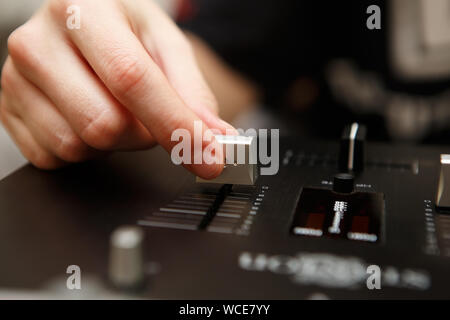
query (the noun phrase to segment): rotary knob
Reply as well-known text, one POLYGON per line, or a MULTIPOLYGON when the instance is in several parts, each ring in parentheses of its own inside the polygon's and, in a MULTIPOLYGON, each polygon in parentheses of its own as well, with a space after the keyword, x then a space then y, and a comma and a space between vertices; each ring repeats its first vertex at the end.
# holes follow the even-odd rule
POLYGON ((354 188, 354 176, 351 174, 343 173, 339 173, 334 176, 333 187, 333 191, 339 193, 352 193, 354 188))
POLYGON ((110 239, 109 276, 110 280, 115 287, 126 290, 131 289, 136 289, 143 286, 145 278, 144 266, 143 249, 144 233, 142 229, 134 226, 122 226, 114 231, 110 239))

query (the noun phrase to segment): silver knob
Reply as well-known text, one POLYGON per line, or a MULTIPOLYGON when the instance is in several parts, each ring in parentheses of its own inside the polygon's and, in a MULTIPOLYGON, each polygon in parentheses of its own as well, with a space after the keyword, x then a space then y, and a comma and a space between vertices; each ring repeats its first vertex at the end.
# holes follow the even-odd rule
POLYGON ((109 276, 110 280, 114 286, 123 289, 134 289, 143 285, 145 276, 144 268, 143 247, 144 234, 143 230, 135 226, 122 226, 114 231, 110 239, 109 276))
POLYGON ((436 201, 436 206, 438 210, 443 211, 449 211, 450 207, 450 154, 441 154, 439 179, 437 188, 436 201))
POLYGON ((255 185, 258 176, 257 153, 257 138, 252 136, 216 135, 215 137, 218 143, 222 145, 225 158, 225 164, 224 169, 219 177, 211 180, 206 180, 199 177, 196 178, 196 182, 203 183, 233 184, 242 185, 255 185))

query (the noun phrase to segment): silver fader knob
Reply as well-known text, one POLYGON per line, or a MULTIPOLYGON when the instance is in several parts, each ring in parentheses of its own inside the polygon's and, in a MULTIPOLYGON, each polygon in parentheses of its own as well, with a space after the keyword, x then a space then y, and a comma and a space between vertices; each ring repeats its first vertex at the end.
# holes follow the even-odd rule
POLYGON ((144 235, 143 230, 138 227, 132 226, 122 226, 114 231, 110 239, 110 249, 109 272, 109 276, 110 280, 115 287, 122 289, 137 289, 143 285, 145 276, 144 271, 143 245, 144 235))
POLYGON ((196 178, 196 182, 211 183, 227 184, 250 185, 254 185, 258 177, 257 166, 257 154, 256 137, 250 136, 216 135, 215 138, 223 147, 223 151, 225 156, 225 164, 221 175, 214 179, 210 180, 206 180, 199 177, 196 178))
POLYGON ((440 165, 439 180, 437 189, 436 202, 436 209, 443 211, 449 211, 450 207, 450 155, 446 154, 441 154, 440 159, 440 165))
POLYGON ((353 123, 351 126, 347 126, 344 130, 341 137, 340 149, 339 158, 339 170, 342 172, 359 172, 363 171, 364 167, 365 157, 365 152, 364 148, 367 132, 366 127, 357 123, 353 123))

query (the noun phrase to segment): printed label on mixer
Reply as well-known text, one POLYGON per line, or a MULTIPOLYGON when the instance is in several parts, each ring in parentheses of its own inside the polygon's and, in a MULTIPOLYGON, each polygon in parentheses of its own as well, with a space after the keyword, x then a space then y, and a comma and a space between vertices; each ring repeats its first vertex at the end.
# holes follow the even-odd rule
POLYGON ((431 285, 431 279, 428 273, 424 271, 410 268, 402 269, 393 266, 381 267, 377 265, 371 265, 359 258, 355 257, 345 257, 323 253, 299 253, 295 256, 277 255, 270 256, 263 253, 255 254, 247 252, 240 253, 238 261, 239 267, 247 271, 260 272, 269 272, 280 275, 290 276, 293 282, 302 285, 314 285, 331 288, 353 289, 366 286, 368 290, 379 289, 386 287, 406 288, 416 290, 428 290, 431 285))

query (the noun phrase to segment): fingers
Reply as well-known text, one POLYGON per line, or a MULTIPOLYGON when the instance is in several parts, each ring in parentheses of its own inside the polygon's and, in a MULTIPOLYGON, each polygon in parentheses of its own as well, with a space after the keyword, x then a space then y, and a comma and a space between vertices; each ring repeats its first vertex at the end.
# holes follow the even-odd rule
MULTIPOLYGON (((201 119, 186 105, 171 85, 162 71, 142 45, 131 29, 127 21, 111 6, 105 7, 101 14, 105 19, 99 20, 97 16, 90 14, 89 6, 93 2, 84 2, 83 29, 70 31, 70 36, 90 65, 95 72, 116 98, 134 114, 147 128, 155 139, 169 152, 176 143, 170 140, 174 130, 181 128, 187 129, 194 138, 194 122, 201 119)), ((217 176, 223 168, 223 160, 222 163, 193 165, 187 165, 188 168, 201 177, 210 178, 217 176)), ((204 143, 202 150, 210 143, 204 143)), ((209 128, 203 125, 203 131, 209 128)), ((190 145, 194 145, 193 140, 190 145)))
POLYGON ((162 13, 160 8, 151 1, 145 3, 149 7, 148 11, 158 12, 160 14, 154 14, 152 19, 148 19, 139 12, 139 7, 133 5, 137 2, 129 2, 127 7, 131 15, 135 16, 139 20, 137 34, 146 49, 154 59, 158 66, 163 70, 169 82, 174 89, 180 96, 186 105, 211 128, 218 129, 224 134, 228 131, 236 132, 233 127, 218 117, 218 106, 217 101, 205 80, 201 72, 189 42, 184 35, 170 18, 166 15, 162 13))
POLYGON ((154 141, 146 128, 125 108, 112 96, 88 66, 63 37, 58 35, 54 27, 39 23, 39 28, 42 32, 42 36, 37 35, 31 28, 36 21, 30 26, 25 26, 18 30, 10 37, 9 44, 10 53, 14 59, 14 63, 22 74, 47 95, 79 137, 87 144, 99 150, 132 150, 148 148, 153 145, 154 141), (44 34, 52 34, 51 40, 45 39, 44 34), (33 40, 32 49, 26 46, 33 40))
POLYGON ((63 161, 54 156, 37 143, 37 142, 26 126, 20 118, 5 109, 6 98, 2 95, 0 110, 0 119, 6 129, 24 156, 26 158, 34 165, 39 168, 49 170, 61 167, 65 165, 63 161))
MULTIPOLYGON (((203 119, 202 139, 209 128, 218 129, 223 133, 231 127, 217 117, 217 104, 199 70, 190 46, 176 27, 159 9, 148 1, 104 0, 77 2, 83 14, 82 29, 69 30, 66 26, 66 6, 73 4, 71 0, 52 0, 25 25, 12 34, 8 42, 8 46, 13 62, 8 61, 7 71, 11 87, 17 87, 2 104, 6 106, 2 112, 6 125, 25 153, 34 159, 36 152, 47 160, 50 167, 63 163, 81 161, 97 150, 132 150, 146 148, 157 142, 170 152, 179 141, 172 141, 172 134, 178 129, 186 129, 191 138, 190 145, 197 149, 195 123, 203 119), (16 92, 26 92, 20 95, 16 92)), ((217 150, 215 162, 208 164, 186 164, 187 168, 203 178, 212 178, 220 174, 223 167, 222 149, 212 137, 212 142, 201 139, 201 150, 217 150)), ((41 160, 33 160, 41 167, 46 167, 41 160)))
POLYGON ((80 139, 73 130, 57 109, 46 96, 27 80, 21 76, 9 58, 8 58, 5 64, 3 73, 8 74, 8 82, 7 86, 4 90, 4 94, 7 99, 9 107, 18 116, 40 146, 55 156, 67 162, 80 162, 101 154, 102 153, 91 148, 80 139), (15 92, 20 92, 20 95, 11 94, 15 92))

